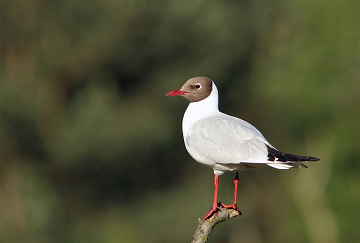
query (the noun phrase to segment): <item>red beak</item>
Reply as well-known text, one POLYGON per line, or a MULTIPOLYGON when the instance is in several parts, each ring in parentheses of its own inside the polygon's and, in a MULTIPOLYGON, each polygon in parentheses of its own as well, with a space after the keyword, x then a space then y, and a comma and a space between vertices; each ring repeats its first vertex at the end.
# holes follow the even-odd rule
POLYGON ((167 96, 171 96, 182 95, 189 92, 184 91, 180 91, 180 89, 176 89, 176 90, 169 91, 166 95, 167 96))

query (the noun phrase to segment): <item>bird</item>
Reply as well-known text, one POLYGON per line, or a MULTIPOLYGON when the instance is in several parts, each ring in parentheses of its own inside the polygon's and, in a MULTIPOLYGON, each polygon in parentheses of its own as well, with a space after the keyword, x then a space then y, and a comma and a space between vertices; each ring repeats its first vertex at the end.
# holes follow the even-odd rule
POLYGON ((203 218, 204 221, 212 216, 222 207, 236 210, 241 216, 241 212, 237 206, 237 194, 239 179, 238 172, 253 169, 259 166, 265 165, 281 170, 293 168, 308 168, 301 162, 319 161, 319 158, 308 156, 303 156, 282 152, 278 150, 268 142, 259 130, 245 120, 220 112, 218 106, 218 90, 214 82, 209 78, 204 76, 200 76, 189 79, 180 89, 170 90, 165 96, 182 96, 190 102, 184 114, 182 121, 182 129, 185 148, 194 160, 213 169, 214 173, 214 196, 212 205, 210 209, 203 218), (219 176, 226 172, 235 172, 234 187, 234 198, 232 205, 226 205, 217 201, 219 184, 219 176))

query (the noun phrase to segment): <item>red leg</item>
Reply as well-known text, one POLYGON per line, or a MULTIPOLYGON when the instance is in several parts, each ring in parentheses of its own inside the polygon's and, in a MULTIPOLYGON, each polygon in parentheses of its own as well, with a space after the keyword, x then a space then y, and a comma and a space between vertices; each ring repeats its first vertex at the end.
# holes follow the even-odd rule
POLYGON ((208 212, 204 217, 203 220, 205 220, 210 217, 212 216, 212 214, 216 212, 219 208, 217 201, 218 194, 219 180, 219 176, 216 174, 214 174, 214 183, 215 187, 214 194, 213 204, 211 208, 208 212))
POLYGON ((222 203, 221 204, 222 207, 227 208, 231 208, 237 210, 240 214, 241 216, 241 213, 239 209, 238 210, 236 203, 237 205, 237 195, 239 179, 238 172, 236 172, 236 175, 234 179, 234 197, 233 204, 231 205, 226 205, 222 203))

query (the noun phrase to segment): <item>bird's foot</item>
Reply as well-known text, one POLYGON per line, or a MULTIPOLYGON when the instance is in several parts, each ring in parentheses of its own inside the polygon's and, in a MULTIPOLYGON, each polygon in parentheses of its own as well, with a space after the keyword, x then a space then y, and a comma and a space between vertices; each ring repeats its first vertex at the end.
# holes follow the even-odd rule
POLYGON ((219 202, 219 205, 224 208, 232 209, 236 210, 239 214, 241 217, 242 214, 240 210, 238 209, 236 204, 228 205, 222 204, 224 203, 219 202))
POLYGON ((213 204, 209 211, 207 213, 202 220, 204 221, 205 220, 209 218, 220 209, 219 204, 221 204, 220 202, 216 204, 213 204))

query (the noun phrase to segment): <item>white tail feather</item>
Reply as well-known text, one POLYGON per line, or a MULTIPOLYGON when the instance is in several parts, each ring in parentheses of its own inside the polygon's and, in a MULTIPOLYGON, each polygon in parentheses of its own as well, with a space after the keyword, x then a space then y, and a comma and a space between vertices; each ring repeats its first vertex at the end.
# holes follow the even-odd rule
POLYGON ((293 167, 291 164, 279 163, 268 163, 267 165, 274 168, 279 169, 289 169, 293 167))
POLYGON ((295 168, 306 168, 308 167, 303 164, 298 162, 292 162, 288 163, 290 162, 286 163, 268 163, 267 165, 274 168, 279 169, 289 169, 294 167, 295 168))

